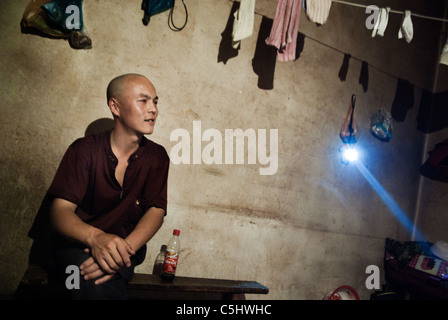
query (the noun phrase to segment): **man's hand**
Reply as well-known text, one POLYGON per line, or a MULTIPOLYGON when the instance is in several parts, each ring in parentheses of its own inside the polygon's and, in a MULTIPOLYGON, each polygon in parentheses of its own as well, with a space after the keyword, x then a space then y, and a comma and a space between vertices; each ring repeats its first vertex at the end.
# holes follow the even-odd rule
MULTIPOLYGON (((106 282, 111 279, 114 275, 115 274, 105 274, 105 272, 103 272, 99 266, 92 257, 90 257, 80 265, 81 275, 84 276, 85 281, 86 280, 94 279, 98 278, 95 282, 96 285, 98 285, 106 282), (103 276, 100 278, 98 277, 103 276)), ((86 254, 90 251, 87 247, 85 250, 86 254)))
POLYGON ((92 236, 89 245, 92 258, 105 273, 109 274, 113 274, 125 265, 129 267, 131 265, 130 256, 135 254, 135 253, 131 246, 123 239, 115 235, 103 232, 97 229, 97 230, 92 236))

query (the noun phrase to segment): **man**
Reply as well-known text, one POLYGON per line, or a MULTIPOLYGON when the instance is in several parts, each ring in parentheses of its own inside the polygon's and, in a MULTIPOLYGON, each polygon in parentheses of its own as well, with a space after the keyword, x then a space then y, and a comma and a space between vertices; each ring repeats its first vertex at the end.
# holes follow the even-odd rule
POLYGON ((81 273, 80 289, 71 289, 73 298, 88 299, 125 299, 125 286, 133 274, 133 268, 144 260, 146 244, 156 233, 162 225, 167 206, 167 181, 169 165, 169 157, 163 147, 145 138, 145 134, 152 135, 158 114, 158 98, 154 86, 146 77, 136 74, 126 74, 112 80, 107 89, 108 106, 114 118, 114 129, 110 131, 78 139, 67 150, 47 194, 54 198, 50 213, 51 222, 56 232, 53 243, 56 261, 64 270, 69 265, 76 265, 80 267, 81 273))

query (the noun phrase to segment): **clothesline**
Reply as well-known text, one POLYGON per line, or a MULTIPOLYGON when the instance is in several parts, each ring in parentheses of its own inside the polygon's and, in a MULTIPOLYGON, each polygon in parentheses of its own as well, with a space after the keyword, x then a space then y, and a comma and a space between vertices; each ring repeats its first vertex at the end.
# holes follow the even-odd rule
MULTIPOLYGON (((448 22, 448 19, 439 18, 435 17, 411 13, 411 15, 416 17, 433 20, 437 21, 448 22)), ((337 3, 344 4, 356 7, 366 8, 369 6, 360 4, 339 0, 332 0, 332 2, 337 3)), ((391 10, 388 12, 399 14, 404 14, 404 12, 403 11, 391 10)))

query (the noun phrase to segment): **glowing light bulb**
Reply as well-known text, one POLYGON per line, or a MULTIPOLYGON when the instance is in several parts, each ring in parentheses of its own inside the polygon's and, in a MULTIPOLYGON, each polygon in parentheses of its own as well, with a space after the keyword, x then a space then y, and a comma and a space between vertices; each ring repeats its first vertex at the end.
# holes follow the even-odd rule
POLYGON ((358 153, 355 149, 351 148, 346 148, 343 153, 343 155, 346 161, 352 162, 357 160, 358 158, 358 153))

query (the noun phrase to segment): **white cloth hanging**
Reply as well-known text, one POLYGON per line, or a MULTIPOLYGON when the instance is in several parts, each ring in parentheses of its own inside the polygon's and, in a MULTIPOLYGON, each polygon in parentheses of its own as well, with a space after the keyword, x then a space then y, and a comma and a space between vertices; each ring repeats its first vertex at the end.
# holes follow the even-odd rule
POLYGON ((448 39, 447 39, 445 44, 442 50, 442 52, 440 60, 440 64, 443 64, 448 65, 448 39))
POLYGON ((413 38, 413 26, 411 16, 411 12, 410 10, 406 10, 403 15, 402 23, 400 29, 399 28, 398 38, 401 39, 404 37, 407 43, 411 42, 413 38))
POLYGON ((332 0, 307 0, 306 3, 306 12, 307 16, 312 22, 320 24, 324 24, 326 22, 329 15, 330 10, 332 2, 332 0))
POLYGON ((241 0, 240 5, 238 9, 234 14, 234 20, 232 36, 233 42, 233 46, 236 50, 240 44, 240 41, 252 35, 253 31, 254 20, 255 8, 255 0, 241 0))
POLYGON ((375 37, 376 35, 383 36, 388 23, 389 14, 390 10, 390 6, 386 8, 381 8, 379 12, 378 18, 373 29, 372 33, 372 37, 375 37))

